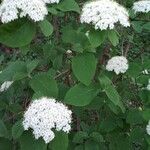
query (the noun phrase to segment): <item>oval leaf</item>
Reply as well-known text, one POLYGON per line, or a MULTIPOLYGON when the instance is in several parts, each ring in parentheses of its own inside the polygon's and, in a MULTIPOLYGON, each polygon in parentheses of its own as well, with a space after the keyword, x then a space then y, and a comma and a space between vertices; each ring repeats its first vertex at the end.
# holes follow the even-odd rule
POLYGON ((96 69, 96 63, 97 65, 96 59, 94 55, 95 54, 89 53, 84 53, 86 54, 81 54, 77 56, 75 56, 72 60, 72 66, 73 72, 79 81, 80 81, 86 85, 89 85, 90 84, 93 77, 95 73, 96 69))
POLYGON ((69 104, 76 106, 85 106, 89 104, 94 98, 97 94, 98 94, 99 90, 96 85, 91 85, 87 87, 80 83, 81 84, 76 85, 70 89, 67 93, 65 97, 65 101, 68 105, 69 104))
POLYGON ((43 74, 45 73, 38 75, 37 75, 31 80, 30 84, 32 88, 36 93, 40 93, 44 96, 55 97, 57 97, 58 93, 58 89, 56 81, 53 79, 47 74, 43 74))
POLYGON ((36 32, 36 28, 34 24, 26 20, 26 21, 21 19, 21 20, 13 22, 6 24, 2 24, 0 27, 0 43, 1 43, 10 47, 21 47, 27 45, 31 42, 34 37, 36 32))
POLYGON ((53 32, 53 27, 49 21, 45 19, 46 20, 44 20, 40 22, 39 21, 39 25, 43 34, 46 36, 50 36, 53 32))

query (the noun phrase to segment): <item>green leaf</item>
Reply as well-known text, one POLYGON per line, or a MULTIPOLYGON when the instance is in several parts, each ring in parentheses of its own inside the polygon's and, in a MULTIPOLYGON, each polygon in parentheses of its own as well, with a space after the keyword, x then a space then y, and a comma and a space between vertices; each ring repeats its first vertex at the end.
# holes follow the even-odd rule
POLYGON ((83 150, 100 150, 100 148, 98 144, 99 143, 97 143, 93 141, 87 141, 85 144, 85 149, 83 150))
POLYGON ((143 25, 145 23, 142 21, 132 21, 132 23, 131 23, 133 28, 136 32, 141 33, 143 29, 143 25))
POLYGON ((147 23, 146 23, 143 25, 143 29, 145 29, 149 31, 150 31, 150 22, 147 23))
POLYGON ((36 75, 31 81, 30 84, 32 89, 36 92, 42 93, 44 95, 42 96, 57 97, 58 93, 58 89, 56 81, 53 79, 47 74, 43 73, 43 74, 36 75))
POLYGON ((112 44, 113 46, 117 46, 119 44, 119 40, 118 33, 117 32, 113 30, 109 30, 108 33, 108 38, 112 44))
POLYGON ((147 121, 149 121, 150 119, 150 109, 145 109, 142 113, 143 118, 147 121))
POLYGON ((140 62, 133 62, 129 64, 129 69, 127 70, 127 74, 131 77, 136 78, 138 75, 139 77, 139 75, 142 71, 143 70, 140 62))
POLYGON ((100 83, 105 92, 108 97, 115 105, 120 107, 123 113, 124 111, 125 113, 125 109, 121 100, 120 101, 120 97, 117 91, 113 85, 110 79, 106 76, 105 75, 101 75, 99 78, 100 83))
POLYGON ((21 47, 26 45, 30 43, 34 37, 36 32, 36 28, 35 25, 27 20, 26 21, 21 19, 21 20, 13 22, 6 24, 2 24, 0 27, 0 43, 1 43, 10 47, 21 47))
POLYGON ((88 86, 84 86, 84 85, 80 83, 81 84, 76 85, 70 89, 67 93, 65 97, 65 101, 68 105, 69 104, 76 106, 85 106, 89 104, 99 92, 100 90, 96 87, 98 86, 91 84, 93 85, 88 86))
POLYGON ((40 27, 42 32, 46 37, 51 35, 53 32, 53 27, 49 21, 45 19, 46 20, 44 20, 40 22, 39 21, 39 25, 40 27))
POLYGON ((37 66, 39 62, 38 60, 34 60, 27 63, 27 71, 29 75, 37 66))
POLYGON ((15 75, 19 73, 26 73, 26 64, 24 62, 20 61, 15 61, 17 62, 13 62, 8 65, 9 66, 5 68, 0 75, 0 82, 8 81, 12 80, 15 75))
POLYGON ((3 138, 0 138, 0 150, 12 150, 13 146, 12 142, 7 139, 3 138))
POLYGON ((51 7, 47 7, 48 11, 49 12, 54 15, 57 15, 58 13, 58 12, 55 8, 51 7))
POLYGON ((81 131, 77 132, 74 136, 73 141, 75 143, 83 143, 84 140, 88 138, 88 133, 83 131, 81 131))
POLYGON ((72 59, 72 67, 74 75, 78 78, 77 79, 86 85, 88 85, 92 82, 91 81, 95 74, 97 61, 94 55, 95 54, 89 53, 83 53, 85 54, 81 54, 76 56, 72 59))
POLYGON ((80 9, 78 4, 79 3, 75 2, 75 0, 62 0, 58 5, 57 3, 56 8, 60 10, 65 12, 68 11, 74 11, 78 13, 80 13, 80 9))
POLYGON ((25 133, 21 136, 19 141, 20 141, 21 150, 46 150, 47 148, 47 146, 44 141, 40 139, 41 140, 37 140, 33 137, 34 136, 30 134, 32 133, 27 132, 25 133))
POLYGON ((1 119, 0 121, 0 137, 4 137, 7 138, 8 136, 8 131, 3 121, 1 119))
POLYGON ((49 144, 52 144, 50 145, 52 150, 67 150, 68 146, 68 135, 66 133, 62 132, 57 132, 55 137, 53 141, 49 144))
POLYGON ((104 41, 106 37, 106 31, 105 31, 91 30, 89 33, 88 37, 90 42, 92 46, 96 48, 97 47, 101 45, 104 41))
POLYGON ((128 114, 127 112, 126 122, 132 125, 141 124, 143 123, 142 113, 138 110, 136 109, 132 109, 130 110, 129 110, 128 114))
POLYGON ((62 63, 63 55, 59 55, 54 59, 53 64, 53 68, 57 70, 61 68, 62 67, 62 63))
POLYGON ((13 126, 12 129, 12 135, 14 139, 18 139, 22 134, 24 130, 22 124, 22 120, 17 121, 13 126))
POLYGON ((99 143, 104 141, 103 136, 98 132, 92 132, 90 135, 90 137, 93 139, 91 140, 95 140, 94 141, 99 143))

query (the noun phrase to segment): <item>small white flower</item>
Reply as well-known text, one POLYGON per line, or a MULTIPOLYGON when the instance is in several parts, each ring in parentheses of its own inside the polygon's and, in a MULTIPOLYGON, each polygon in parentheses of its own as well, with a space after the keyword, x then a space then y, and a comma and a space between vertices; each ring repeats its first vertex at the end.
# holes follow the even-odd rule
POLYGON ((13 81, 6 81, 1 85, 0 90, 0 92, 6 91, 13 83, 13 81))
POLYGON ((90 33, 89 29, 85 34, 88 38, 89 36, 89 31, 90 33))
POLYGON ((135 2, 133 5, 133 10, 136 12, 134 13, 139 12, 148 13, 150 10, 150 1, 148 0, 143 0, 141 1, 135 2))
POLYGON ((147 90, 149 90, 150 92, 150 78, 147 86, 147 90))
POLYGON ((42 98, 38 100, 34 100, 30 105, 26 112, 25 111, 24 117, 23 126, 25 130, 28 130, 29 128, 33 129, 33 133, 35 137, 35 139, 39 139, 37 138, 41 137, 44 139, 45 143, 49 143, 55 136, 54 132, 53 131, 54 129, 58 131, 62 130, 63 131, 67 133, 71 130, 71 126, 70 125, 72 117, 71 116, 72 112, 63 104, 59 102, 58 103, 55 99, 43 97, 44 98, 42 98))
POLYGON ((149 134, 150 136, 150 122, 149 120, 147 127, 146 128, 147 134, 149 134))
POLYGON ((149 73, 147 69, 146 69, 142 71, 143 74, 148 75, 149 73))
POLYGON ((19 12, 17 8, 17 0, 3 0, 0 6, 0 16, 1 20, 3 23, 7 23, 12 21, 16 19, 18 19, 18 14, 19 12))
POLYGON ((119 22, 122 25, 126 27, 130 26, 129 20, 129 16, 127 10, 122 6, 112 0, 98 0, 96 1, 95 1, 87 3, 83 6, 82 13, 80 19, 81 23, 85 23, 94 25, 95 27, 95 29, 102 29, 100 30, 112 29, 116 26, 114 25, 119 22))
POLYGON ((2 4, 0 6, 0 16, 2 23, 7 23, 19 18, 19 17, 23 17, 27 16, 35 22, 44 20, 45 17, 48 13, 48 11, 46 7, 46 3, 50 4, 53 3, 59 3, 59 0, 3 0, 2 4))
POLYGON ((61 1, 59 0, 43 0, 44 2, 48 4, 59 3, 61 1))
POLYGON ((126 57, 122 56, 114 56, 116 57, 112 57, 108 62, 106 66, 106 69, 109 71, 113 71, 118 75, 120 73, 125 73, 127 71, 128 67, 128 59, 127 61, 126 57))
POLYGON ((45 20, 44 19, 45 17, 48 13, 46 6, 44 2, 40 0, 21 0, 17 7, 21 10, 20 17, 22 17, 29 16, 32 20, 36 22, 37 21, 45 20))
POLYGON ((71 50, 67 50, 66 53, 67 54, 72 54, 72 51, 71 50))

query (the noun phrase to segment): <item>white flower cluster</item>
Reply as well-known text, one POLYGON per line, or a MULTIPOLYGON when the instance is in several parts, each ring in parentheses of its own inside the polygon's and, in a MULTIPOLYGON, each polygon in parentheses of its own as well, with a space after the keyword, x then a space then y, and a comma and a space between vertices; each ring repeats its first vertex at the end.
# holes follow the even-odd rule
POLYGON ((0 92, 6 91, 13 83, 13 81, 5 81, 0 87, 0 92))
POLYGON ((56 101, 55 99, 43 97, 43 98, 36 100, 33 101, 30 105, 26 112, 25 111, 24 117, 23 126, 25 130, 28 130, 29 128, 33 129, 33 133, 35 137, 35 139, 37 139, 42 136, 45 142, 45 143, 49 143, 55 136, 54 132, 52 131, 55 129, 58 131, 62 130, 63 131, 67 133, 71 130, 71 126, 70 125, 72 117, 71 117, 72 112, 63 104, 56 101))
POLYGON ((94 25, 95 27, 95 29, 99 29, 104 30, 109 29, 113 29, 115 25, 115 23, 119 23, 118 22, 122 25, 126 27, 130 26, 129 20, 129 16, 127 10, 122 6, 112 0, 98 0, 96 1, 95 1, 87 3, 83 6, 82 13, 80 19, 81 23, 85 23, 94 25))
POLYGON ((47 2, 48 4, 53 3, 57 3, 60 1, 58 0, 3 0, 3 1, 0 6, 0 16, 1 20, 3 23, 7 23, 19 18, 19 17, 23 17, 27 16, 31 19, 36 22, 37 21, 42 21, 47 14, 48 14, 48 11, 46 7, 47 2))
POLYGON ((133 6, 133 10, 136 12, 140 12, 147 13, 150 11, 150 1, 148 0, 143 0, 141 1, 135 2, 133 6))
POLYGON ((147 86, 147 90, 149 90, 150 92, 150 78, 147 86))
POLYGON ((122 56, 114 56, 116 57, 112 57, 108 62, 106 66, 106 69, 109 71, 113 71, 114 69, 114 72, 118 75, 120 73, 125 73, 127 71, 128 67, 128 59, 127 61, 126 57, 122 56))
POLYGON ((149 134, 150 136, 150 122, 149 120, 147 127, 146 128, 147 134, 149 134))

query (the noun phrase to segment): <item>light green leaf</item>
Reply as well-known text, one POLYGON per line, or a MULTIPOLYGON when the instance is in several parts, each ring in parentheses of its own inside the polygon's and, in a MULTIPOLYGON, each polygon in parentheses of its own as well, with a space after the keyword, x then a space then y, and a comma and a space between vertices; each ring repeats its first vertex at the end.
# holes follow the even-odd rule
POLYGON ((106 31, 90 30, 92 31, 89 31, 89 33, 88 37, 90 42, 92 46, 96 48, 97 47, 101 45, 104 41, 106 37, 106 31))
POLYGON ((22 73, 26 73, 26 64, 24 62, 20 61, 15 61, 17 62, 13 62, 8 65, 9 66, 5 68, 0 75, 0 82, 8 81, 12 80, 15 75, 19 73, 21 74, 22 73))
POLYGON ((125 109, 121 100, 120 101, 120 97, 117 91, 113 85, 111 81, 107 76, 103 75, 102 74, 99 78, 100 83, 103 89, 108 97, 115 105, 120 107, 123 113, 124 111, 125 113, 125 109))
POLYGON ((35 25, 27 20, 26 21, 21 19, 21 20, 13 22, 6 24, 2 24, 0 27, 0 43, 1 43, 10 47, 21 47, 26 45, 30 43, 34 37, 36 32, 36 28, 35 25))
POLYGON ((70 89, 67 93, 65 97, 65 101, 68 105, 69 104, 76 106, 85 106, 89 104, 96 96, 100 90, 98 89, 96 85, 91 85, 87 87, 80 83, 81 84, 76 85, 70 89))
POLYGON ((62 0, 58 5, 57 3, 56 8, 60 10, 65 12, 68 11, 74 11, 78 13, 80 13, 80 9, 78 4, 79 3, 75 2, 75 0, 62 0))
POLYGON ((49 144, 52 144, 50 145, 52 150, 67 150, 68 146, 68 135, 66 133, 62 132, 57 132, 55 137, 53 141, 49 144))
POLYGON ((27 63, 27 71, 29 75, 37 66, 39 62, 38 60, 34 60, 27 63))
POLYGON ((53 32, 53 27, 49 21, 45 19, 46 20, 44 20, 40 22, 39 21, 39 25, 41 29, 41 30, 46 37, 51 35, 53 32))
POLYGON ((56 97, 57 97, 58 93, 58 89, 56 81, 53 79, 47 74, 43 73, 43 74, 36 75, 31 81, 30 83, 31 87, 36 93, 38 92, 43 94, 43 96, 56 97))
POLYGON ((109 30, 107 34, 108 34, 108 38, 112 44, 113 46, 117 46, 119 44, 119 40, 118 33, 114 30, 109 30))
POLYGON ((76 56, 72 59, 72 67, 74 75, 78 78, 77 79, 86 85, 89 85, 90 84, 92 79, 94 76, 96 69, 97 60, 96 59, 93 53, 83 53, 85 54, 81 54, 76 56))

